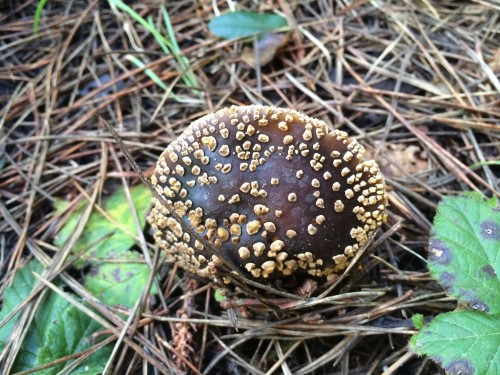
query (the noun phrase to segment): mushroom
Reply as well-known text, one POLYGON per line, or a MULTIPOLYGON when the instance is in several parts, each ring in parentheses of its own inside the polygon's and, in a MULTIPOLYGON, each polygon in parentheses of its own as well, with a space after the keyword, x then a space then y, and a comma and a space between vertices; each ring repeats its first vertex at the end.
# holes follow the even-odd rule
POLYGON ((293 110, 268 106, 250 105, 225 108, 194 121, 160 156, 151 182, 164 201, 154 198, 154 206, 148 218, 156 241, 172 260, 188 271, 206 278, 219 279, 218 268, 226 260, 248 277, 263 281, 298 275, 308 275, 330 279, 346 269, 353 257, 366 246, 386 217, 387 198, 384 179, 376 162, 372 160, 363 161, 364 147, 341 130, 329 131, 326 123, 293 110), (206 248, 208 243, 213 251, 206 248))

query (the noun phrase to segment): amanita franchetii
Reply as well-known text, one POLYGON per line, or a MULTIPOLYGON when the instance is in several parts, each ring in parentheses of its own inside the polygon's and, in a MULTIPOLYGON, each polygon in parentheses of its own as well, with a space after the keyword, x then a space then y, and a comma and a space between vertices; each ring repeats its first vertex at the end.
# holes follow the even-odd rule
POLYGON ((155 240, 171 259, 188 271, 212 279, 218 279, 217 268, 222 259, 228 260, 246 276, 257 280, 283 278, 293 275, 310 275, 330 279, 346 269, 354 255, 365 247, 386 218, 387 199, 384 179, 375 160, 363 160, 364 147, 344 132, 337 130, 329 131, 326 123, 292 110, 267 106, 250 105, 225 108, 194 121, 160 156, 152 181, 155 188, 165 199, 169 207, 156 199, 148 219, 155 231, 155 240), (220 257, 208 251, 204 245, 182 227, 190 226, 209 243, 220 257), (171 209, 184 221, 183 226, 168 213, 171 209))

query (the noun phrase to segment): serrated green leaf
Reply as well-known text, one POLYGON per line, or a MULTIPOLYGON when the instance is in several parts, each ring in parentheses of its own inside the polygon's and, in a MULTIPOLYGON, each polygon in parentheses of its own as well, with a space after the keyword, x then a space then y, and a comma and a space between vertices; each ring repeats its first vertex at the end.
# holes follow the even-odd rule
MULTIPOLYGON (((131 308, 135 305, 147 283, 151 271, 146 263, 138 262, 141 258, 138 253, 129 252, 121 257, 125 262, 102 262, 101 264, 94 266, 85 279, 85 285, 88 290, 103 302, 111 306, 118 305, 131 308)), ((153 283, 151 294, 158 293, 157 289, 153 283)))
MULTIPOLYGON (((57 294, 51 292, 39 309, 26 338, 27 342, 33 342, 32 337, 38 337, 38 347, 30 344, 30 358, 19 357, 16 362, 16 371, 21 371, 40 366, 86 349, 94 344, 93 334, 102 329, 101 325, 57 294)), ((94 374, 100 374, 105 367, 112 348, 108 346, 98 351, 85 360, 71 373, 94 374)), ((37 372, 41 374, 56 374, 72 361, 37 372)))
POLYGON ((458 311, 438 315, 432 322, 411 339, 410 346, 413 351, 420 355, 427 355, 443 367, 449 374, 476 375, 483 375, 500 374, 500 316, 476 311, 458 311))
MULTIPOLYGON (((41 273, 43 269, 42 265, 37 261, 31 261, 17 271, 10 287, 8 287, 4 290, 2 308, 0 311, 0 323, 16 308, 21 304, 23 300, 27 298, 30 293, 33 289, 36 281, 33 272, 41 273)), ((15 324, 18 314, 16 314, 0 328, 0 351, 2 350, 15 324)))
MULTIPOLYGON (((95 321, 72 305, 67 305, 58 320, 52 322, 52 326, 47 336, 47 340, 45 344, 40 350, 38 357, 39 364, 48 363, 64 356, 79 352, 88 348, 94 344, 92 335, 96 332, 102 330, 102 327, 95 321)), ((71 374, 81 373, 84 374, 100 374, 104 368, 111 353, 111 346, 106 346, 90 356, 79 366, 71 374)), ((58 370, 63 369, 62 365, 58 370)), ((62 301, 61 296, 58 301, 62 301)))
POLYGON ((495 199, 486 201, 476 194, 470 194, 461 197, 445 198, 440 205, 434 221, 434 232, 431 237, 429 249, 429 261, 428 266, 433 277, 440 282, 449 293, 459 299, 470 304, 473 309, 494 313, 500 313, 500 210, 495 199))
MULTIPOLYGON (((0 321, 4 322, 4 319, 26 299, 36 284, 36 279, 32 272, 41 273, 43 269, 42 265, 37 261, 33 260, 18 270, 12 282, 12 285, 4 290, 2 308, 0 312, 0 321)), ((14 329, 19 313, 17 313, 7 322, 0 329, 0 352, 2 352, 13 329, 14 329)), ((18 355, 18 359, 21 357, 26 359, 26 361, 34 361, 36 354, 32 349, 38 347, 38 341, 37 337, 33 337, 28 341, 25 340, 26 344, 21 349, 18 355)))
MULTIPOLYGON (((102 330, 102 326, 69 302, 57 294, 51 292, 47 299, 40 308, 37 313, 34 324, 28 335, 35 335, 41 338, 35 361, 29 368, 40 366, 66 356, 85 350, 94 344, 93 333, 102 330)), ((102 373, 111 352, 111 347, 107 346, 93 354, 74 370, 72 374, 78 373, 91 375, 102 373)), ((66 364, 62 364, 40 372, 40 374, 55 374, 62 370, 66 364)))
POLYGON ((264 14, 242 11, 236 11, 213 18, 209 23, 208 27, 213 34, 224 39, 237 39, 261 34, 274 31, 287 26, 287 22, 286 19, 276 14, 264 14))
MULTIPOLYGON (((127 233, 137 234, 137 231, 133 217, 130 213, 130 207, 125 195, 122 187, 106 200, 103 205, 103 209, 113 221, 108 220, 105 216, 96 211, 92 213, 80 237, 72 251, 75 253, 83 253, 86 249, 90 249, 75 264, 76 267, 82 267, 87 260, 90 264, 95 264, 101 259, 118 258, 130 249, 135 241, 133 237, 127 233)), ((141 227, 144 227, 147 213, 151 204, 151 193, 147 187, 140 185, 130 189, 130 193, 140 221, 141 227)), ((57 246, 62 246, 72 233, 81 217, 83 206, 76 210, 66 222, 54 241, 57 246)), ((58 202, 55 206, 56 209, 61 209, 65 204, 58 202)))
MULTIPOLYGON (((17 372, 31 369, 86 349, 93 345, 92 334, 102 329, 100 325, 57 294, 49 291, 39 307, 22 344, 13 366, 13 370, 17 372)), ((5 290, 0 318, 2 320, 27 297, 34 288, 37 280, 32 272, 42 273, 42 265, 36 261, 32 261, 18 271, 11 286, 5 290)), ((85 360, 72 374, 100 374, 106 364, 112 349, 108 346, 95 353, 85 360)), ((15 327, 17 315, 0 329, 0 352, 4 348, 7 338, 15 327)), ((37 374, 55 374, 62 370, 66 364, 62 364, 37 372, 37 374)))

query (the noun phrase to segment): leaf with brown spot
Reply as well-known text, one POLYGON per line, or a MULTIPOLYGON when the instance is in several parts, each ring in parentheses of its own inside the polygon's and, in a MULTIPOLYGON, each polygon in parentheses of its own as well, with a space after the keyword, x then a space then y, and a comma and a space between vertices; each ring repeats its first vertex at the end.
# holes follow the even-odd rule
MULTIPOLYGON (((120 256, 120 262, 111 259, 93 267, 92 272, 85 277, 85 286, 91 293, 99 298, 104 303, 111 306, 119 305, 125 307, 132 308, 141 295, 151 272, 147 264, 144 263, 138 253, 129 251, 120 256)), ((158 293, 157 288, 153 285, 151 292, 153 294, 158 293)))
POLYGON ((500 374, 500 316, 492 315, 477 311, 457 311, 439 315, 410 340, 410 348, 418 354, 430 356, 433 360, 441 364, 448 374, 479 375, 500 374))
POLYGON ((495 198, 486 201, 476 193, 459 197, 445 198, 440 205, 434 221, 434 232, 431 237, 429 248, 429 261, 428 266, 433 277, 440 282, 450 294, 467 303, 473 308, 492 313, 500 313, 500 259, 498 255, 500 250, 500 213, 497 208, 498 204, 495 198))

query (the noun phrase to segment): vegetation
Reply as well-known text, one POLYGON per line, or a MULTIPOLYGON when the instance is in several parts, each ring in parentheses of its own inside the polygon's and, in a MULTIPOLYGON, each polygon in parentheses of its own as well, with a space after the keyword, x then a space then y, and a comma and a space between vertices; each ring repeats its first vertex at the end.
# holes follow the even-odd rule
MULTIPOLYGON (((112 347, 108 339, 103 341, 98 334, 108 324, 103 324, 97 313, 78 295, 61 289, 64 284, 58 277, 53 280, 42 278, 43 267, 35 258, 20 268, 12 283, 4 292, 0 321, 7 323, 0 328, 0 350, 5 350, 16 333, 15 322, 23 318, 20 314, 21 304, 43 285, 47 285, 53 290, 48 290, 38 307, 12 366, 12 371, 19 372, 39 368, 42 373, 53 374, 65 369, 73 374, 101 374, 108 362, 112 347), (79 360, 72 362, 76 352, 79 360), (45 369, 43 365, 54 364, 45 369)), ((140 228, 144 228, 146 215, 150 205, 150 193, 146 187, 138 186, 130 190, 131 202, 127 200, 124 188, 117 191, 103 203, 103 212, 93 211, 75 244, 70 241, 84 214, 84 205, 73 207, 66 201, 55 201, 55 216, 66 216, 64 224, 53 243, 63 249, 66 243, 71 243, 69 258, 64 267, 74 267, 77 271, 90 267, 84 274, 83 285, 90 295, 106 305, 132 309, 143 295, 159 293, 155 284, 150 292, 153 279, 149 279, 153 274, 138 252, 130 251, 138 236, 135 216, 139 222, 140 228)))
POLYGON ((432 276, 452 295, 471 309, 460 308, 456 311, 440 314, 427 325, 423 324, 421 315, 413 319, 421 332, 411 338, 410 346, 416 353, 428 355, 443 366, 450 373, 493 374, 500 373, 500 365, 497 360, 500 348, 500 270, 500 202, 495 198, 485 201, 477 193, 461 197, 447 198, 440 204, 434 223, 430 246, 429 268, 432 276))
POLYGON ((500 113, 498 109, 500 58, 498 47, 498 5, 493 1, 398 1, 156 2, 29 0, 22 2, 0 1, 0 306, 0 373, 133 373, 138 372, 179 373, 306 374, 321 373, 406 374, 450 373, 475 374, 499 372, 488 359, 497 343, 498 307, 498 263, 490 258, 497 240, 486 237, 495 233, 494 223, 498 223, 500 113), (256 295, 245 295, 192 278, 164 259, 153 242, 145 218, 151 199, 98 116, 115 127, 138 165, 150 176, 160 152, 194 120, 221 107, 251 103, 294 108, 358 139, 380 165, 388 183, 389 218, 357 264, 329 283, 306 282, 294 295, 265 285, 251 284, 256 295), (232 13, 245 14, 234 33, 218 34, 218 22, 234 22, 232 13), (482 359, 463 331, 473 318, 477 323, 468 335, 481 344, 482 359), (272 17, 276 23, 269 29, 259 27, 259 16, 272 17), (443 330, 458 347, 441 350, 443 330), (472 231, 455 231, 460 225, 471 225, 472 231))

